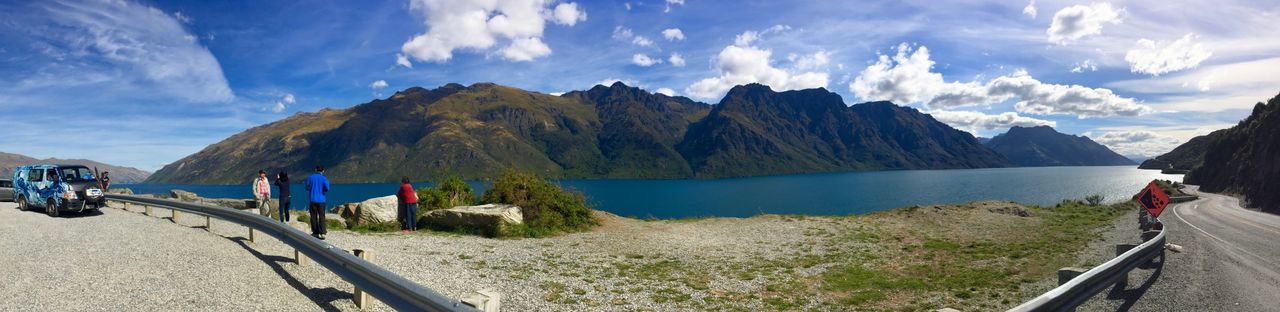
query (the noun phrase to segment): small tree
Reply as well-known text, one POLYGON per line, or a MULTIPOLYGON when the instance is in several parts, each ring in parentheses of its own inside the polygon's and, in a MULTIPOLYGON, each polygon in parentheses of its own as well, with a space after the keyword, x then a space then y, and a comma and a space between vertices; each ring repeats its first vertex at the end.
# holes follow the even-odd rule
POLYGON ((1104 199, 1104 196, 1099 194, 1094 194, 1096 195, 1090 195, 1085 198, 1089 205, 1094 205, 1094 206, 1098 205, 1102 203, 1104 199))

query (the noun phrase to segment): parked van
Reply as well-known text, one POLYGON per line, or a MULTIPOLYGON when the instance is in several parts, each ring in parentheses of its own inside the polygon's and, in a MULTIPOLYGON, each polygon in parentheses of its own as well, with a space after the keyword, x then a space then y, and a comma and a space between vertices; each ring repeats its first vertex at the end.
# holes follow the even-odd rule
POLYGON ((25 210, 37 208, 42 208, 50 216, 55 217, 59 215, 61 211, 76 211, 80 212, 97 209, 105 206, 105 199, 99 183, 93 171, 83 165, 31 165, 16 167, 13 178, 14 195, 20 209, 25 210))
POLYGON ((14 193, 13 185, 11 180, 5 179, 0 179, 0 201, 11 202, 15 200, 14 193))

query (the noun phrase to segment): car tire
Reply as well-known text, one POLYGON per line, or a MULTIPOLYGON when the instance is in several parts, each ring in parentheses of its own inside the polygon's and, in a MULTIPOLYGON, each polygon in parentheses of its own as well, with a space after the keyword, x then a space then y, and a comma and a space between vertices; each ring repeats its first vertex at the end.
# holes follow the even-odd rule
POLYGON ((51 217, 55 217, 55 218, 59 216, 59 210, 54 199, 49 199, 46 204, 46 211, 47 215, 51 217))
POLYGON ((21 211, 26 211, 28 208, 26 199, 23 197, 19 196, 17 199, 17 208, 21 211))

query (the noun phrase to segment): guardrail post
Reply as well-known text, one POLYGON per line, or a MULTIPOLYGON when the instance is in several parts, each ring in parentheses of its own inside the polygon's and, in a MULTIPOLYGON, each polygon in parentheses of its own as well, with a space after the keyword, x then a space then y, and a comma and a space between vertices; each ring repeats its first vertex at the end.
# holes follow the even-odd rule
POLYGON ((179 211, 175 209, 171 209, 171 220, 175 223, 177 223, 177 218, 179 214, 179 211))
POLYGON ((1058 285, 1060 286, 1067 283, 1072 279, 1082 274, 1087 271, 1087 269, 1072 267, 1068 267, 1066 268, 1061 268, 1058 272, 1058 285))
MULTIPOLYGON (((1136 247, 1138 244, 1116 244, 1115 247, 1115 252, 1117 257, 1123 254, 1136 247)), ((1124 288, 1127 287, 1128 276, 1128 272, 1126 271, 1121 278, 1117 280, 1114 287, 1124 288)))
POLYGON ((306 263, 306 259, 304 254, 299 251, 299 250, 295 249, 294 251, 295 263, 300 266, 305 264, 306 263))
MULTIPOLYGON (((354 287, 354 301, 357 307, 361 309, 366 309, 370 307, 369 300, 369 295, 365 292, 358 286, 353 285, 354 287)), ((372 254, 366 250, 360 249, 353 249, 352 251, 355 256, 362 259, 368 261, 372 259, 372 254)))
POLYGON ((251 242, 256 242, 255 239, 255 233, 254 229, 250 227, 249 230, 248 240, 251 242))
MULTIPOLYGON (((462 303, 476 308, 485 312, 500 312, 500 300, 501 296, 498 292, 489 289, 479 291, 461 299, 462 303)), ((960 312, 957 310, 946 308, 937 310, 939 312, 960 312)))
POLYGON ((145 214, 148 216, 153 216, 152 207, 148 205, 144 205, 145 210, 145 214))
POLYGON ((205 216, 206 222, 205 227, 206 231, 211 231, 211 221, 209 216, 205 216))

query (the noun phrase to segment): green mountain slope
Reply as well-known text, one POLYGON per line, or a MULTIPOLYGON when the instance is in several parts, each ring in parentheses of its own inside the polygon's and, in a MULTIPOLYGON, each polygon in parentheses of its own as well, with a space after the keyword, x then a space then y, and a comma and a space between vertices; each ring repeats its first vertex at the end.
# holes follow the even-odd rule
POLYGON ((971 135, 949 127, 915 110, 884 102, 846 106, 838 95, 819 89, 777 93, 761 85, 737 86, 719 105, 713 106, 684 98, 655 94, 619 83, 556 96, 485 83, 468 86, 449 84, 436 89, 410 88, 389 97, 345 109, 296 114, 285 119, 247 130, 164 167, 147 181, 158 183, 247 183, 259 169, 284 170, 301 177, 317 164, 327 166, 329 177, 340 182, 377 182, 398 180, 402 175, 419 179, 454 173, 470 179, 492 177, 512 167, 555 178, 663 178, 724 177, 871 169, 975 168, 1009 165, 1004 158, 980 145, 971 135))
POLYGON ((1280 163, 1276 163, 1280 158, 1280 94, 1265 103, 1256 103, 1251 115, 1234 126, 1211 138, 1200 166, 1196 167, 1183 178, 1186 183, 1200 185, 1200 189, 1209 192, 1222 192, 1243 195, 1248 205, 1273 213, 1280 213, 1280 163))
POLYGON ((1167 153, 1142 162, 1139 166, 1139 169, 1149 169, 1162 170, 1166 169, 1183 170, 1190 170, 1198 166, 1203 162, 1204 154, 1208 151, 1210 143, 1215 139, 1225 133, 1225 129, 1212 132, 1209 134, 1195 137, 1191 139, 1167 153))
POLYGON ((1048 126, 1038 126, 1036 127, 1014 127, 1004 134, 998 135, 987 142, 986 146, 999 153, 1020 166, 1099 166, 1122 165, 1136 165, 1135 162, 1086 137, 1060 133, 1048 126))

